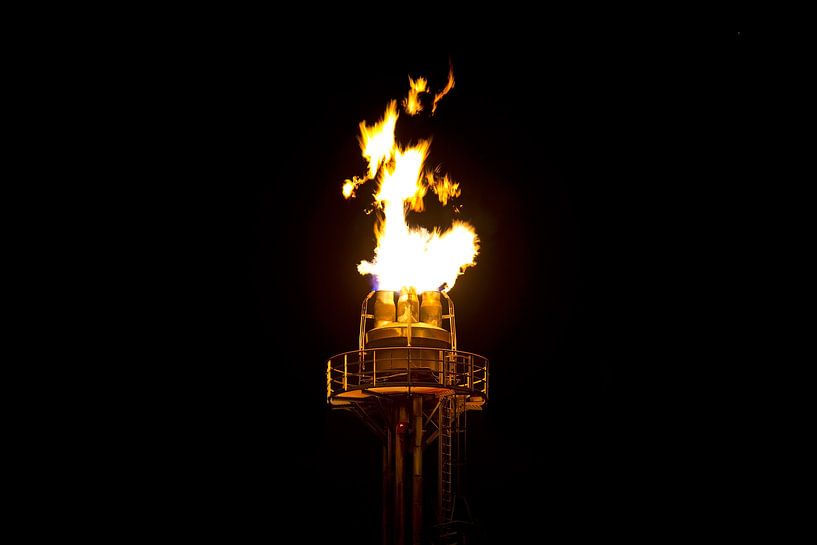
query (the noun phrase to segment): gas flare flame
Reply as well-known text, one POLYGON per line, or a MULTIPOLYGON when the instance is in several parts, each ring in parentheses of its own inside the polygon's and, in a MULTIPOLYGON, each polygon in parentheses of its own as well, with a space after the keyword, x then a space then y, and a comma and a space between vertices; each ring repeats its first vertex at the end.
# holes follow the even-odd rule
POLYGON ((449 66, 448 82, 445 88, 440 92, 435 95, 432 108, 432 114, 435 113, 437 106, 438 102, 454 87, 454 83, 453 66, 449 66))
POLYGON ((404 99, 403 104, 404 108, 409 115, 415 115, 423 110, 423 106, 419 99, 420 93, 427 93, 427 80, 420 76, 416 81, 409 77, 410 91, 406 99, 404 99))
MULTIPOLYGON (((446 230, 409 226, 406 217, 407 211, 422 212, 423 199, 430 188, 443 206, 461 194, 460 185, 446 176, 424 168, 430 147, 430 140, 422 140, 416 144, 403 148, 396 143, 394 133, 399 116, 396 101, 390 101, 380 122, 370 126, 361 121, 359 141, 363 157, 368 161, 368 172, 363 176, 346 180, 341 191, 346 199, 353 197, 358 187, 367 181, 377 178, 378 184, 374 199, 378 211, 375 229, 377 243, 372 261, 362 260, 357 267, 360 274, 375 276, 377 289, 396 291, 413 288, 418 291, 450 290, 467 267, 474 266, 479 247, 479 240, 473 227, 466 222, 456 221, 446 230)), ((409 79, 411 89, 402 104, 409 115, 419 114, 423 107, 418 98, 420 93, 429 93, 426 78, 409 79)), ((453 71, 450 69, 448 83, 444 89, 435 95, 432 111, 436 110, 439 100, 454 86, 453 71)))

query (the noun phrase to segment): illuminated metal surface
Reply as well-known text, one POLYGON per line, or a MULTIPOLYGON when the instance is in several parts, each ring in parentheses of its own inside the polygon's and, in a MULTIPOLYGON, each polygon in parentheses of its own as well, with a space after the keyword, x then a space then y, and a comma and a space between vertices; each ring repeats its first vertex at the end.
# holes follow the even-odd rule
POLYGON ((468 352, 418 347, 405 348, 378 348, 343 353, 332 357, 327 364, 327 400, 333 405, 342 405, 350 398, 360 399, 376 394, 403 394, 433 392, 439 395, 463 395, 468 397, 469 409, 484 404, 488 396, 488 359, 468 352))
POLYGON ((423 449, 436 441, 439 467, 437 483, 437 530, 440 536, 456 534, 455 527, 462 522, 455 519, 460 450, 464 448, 465 414, 470 410, 481 410, 488 399, 489 361, 482 356, 457 349, 456 325, 453 301, 445 292, 424 292, 418 296, 413 290, 398 293, 391 291, 370 292, 362 303, 358 349, 333 356, 327 362, 327 401, 332 408, 348 410, 356 414, 383 442, 383 511, 384 543, 403 543, 406 536, 411 535, 416 544, 422 537, 423 449), (411 488, 411 529, 405 526, 407 482, 411 488), (411 481, 403 480, 409 475, 405 467, 411 467, 411 481), (412 466, 404 465, 409 456, 412 466))

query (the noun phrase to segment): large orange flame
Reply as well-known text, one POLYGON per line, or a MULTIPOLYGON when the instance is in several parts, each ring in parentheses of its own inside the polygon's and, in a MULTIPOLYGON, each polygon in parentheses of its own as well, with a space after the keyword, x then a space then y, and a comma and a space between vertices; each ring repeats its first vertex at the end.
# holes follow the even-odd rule
MULTIPOLYGON (((378 289, 398 291, 404 288, 413 288, 418 291, 450 290, 467 267, 475 265, 479 242, 473 226, 458 220, 447 230, 409 227, 406 216, 407 210, 423 211, 423 199, 430 187, 444 207, 452 199, 460 195, 459 184, 433 171, 425 171, 424 167, 431 142, 423 140, 414 145, 402 148, 396 144, 394 134, 398 117, 395 101, 391 100, 381 121, 371 126, 361 121, 359 140, 363 157, 369 162, 367 175, 345 181, 342 192, 345 198, 353 197, 357 188, 366 181, 377 177, 379 183, 374 199, 379 210, 375 231, 377 242, 373 260, 360 262, 357 269, 362 275, 371 274, 376 278, 378 289)), ((419 93, 428 92, 425 78, 409 79, 411 88, 403 104, 408 114, 413 115, 423 110, 418 98, 419 93)), ((435 96, 433 110, 439 101, 453 86, 453 71, 449 71, 449 83, 444 90, 435 96)))

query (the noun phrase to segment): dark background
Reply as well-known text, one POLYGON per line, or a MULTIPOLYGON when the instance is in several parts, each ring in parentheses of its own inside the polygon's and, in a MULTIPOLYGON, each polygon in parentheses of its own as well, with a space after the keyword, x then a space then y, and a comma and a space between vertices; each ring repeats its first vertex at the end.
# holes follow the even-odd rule
MULTIPOLYGON (((482 241, 476 266, 461 276, 451 294, 457 304, 459 346, 491 359, 491 398, 484 413, 469 415, 467 496, 483 543, 507 543, 567 535, 676 535, 717 516, 722 490, 732 487, 734 467, 724 446, 740 422, 722 426, 723 408, 707 394, 728 371, 707 341, 728 334, 722 322, 740 290, 726 265, 745 240, 729 236, 730 226, 745 220, 737 206, 751 152, 752 42, 734 32, 712 35, 581 33, 429 40, 417 50, 394 45, 361 54, 368 40, 337 37, 325 46, 235 31, 182 41, 151 55, 155 62, 134 79, 133 123, 143 135, 134 169, 147 180, 144 201, 156 199, 161 220, 144 219, 153 240, 150 264, 134 263, 152 321, 136 352, 144 351, 161 381, 151 384, 143 470, 151 485, 146 519, 160 518, 203 533, 280 535, 293 530, 305 540, 338 539, 370 544, 378 542, 380 447, 362 423, 325 405, 325 362, 330 355, 355 348, 360 302, 372 285, 354 269, 374 248, 367 185, 352 202, 341 198, 342 180, 364 172, 356 139, 358 122, 379 120, 387 101, 406 96, 408 75, 429 77, 435 90, 444 84, 450 56, 457 84, 432 117, 399 118, 399 141, 434 136, 430 160, 462 184, 461 217, 473 223, 482 241)), ((450 210, 431 205, 415 222, 450 222, 450 210)))

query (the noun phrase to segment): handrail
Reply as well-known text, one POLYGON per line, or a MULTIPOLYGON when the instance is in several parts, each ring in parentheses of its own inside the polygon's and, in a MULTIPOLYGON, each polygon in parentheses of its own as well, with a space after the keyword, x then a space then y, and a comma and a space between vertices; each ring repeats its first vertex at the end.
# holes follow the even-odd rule
POLYGON ((327 361, 327 400, 331 402, 332 398, 338 394, 355 390, 388 386, 406 387, 410 390, 416 387, 440 386, 456 392, 460 395, 475 395, 487 400, 488 394, 488 361, 485 357, 469 352, 426 347, 381 347, 357 351, 350 351, 335 355, 327 361), (391 353, 391 357, 377 358, 378 353, 391 353))
POLYGON ((368 309, 368 302, 375 293, 372 289, 364 299, 361 306, 361 316, 359 338, 359 350, 363 352, 365 345, 365 329, 366 321, 370 315, 369 316, 368 309))
POLYGON ((456 355, 469 356, 473 356, 487 361, 486 357, 476 353, 468 351, 443 348, 416 346, 409 347, 405 346, 389 347, 380 347, 366 348, 363 350, 353 350, 340 353, 333 356, 333 358, 346 354, 351 356, 353 354, 368 353, 377 351, 382 352, 386 350, 406 350, 409 348, 414 351, 440 352, 449 353, 456 353, 456 355))
POLYGON ((453 302, 451 298, 447 294, 445 291, 441 291, 441 293, 447 302, 448 306, 448 312, 447 317, 449 320, 450 337, 451 341, 451 346, 453 350, 457 350, 456 334, 455 313, 453 302))

